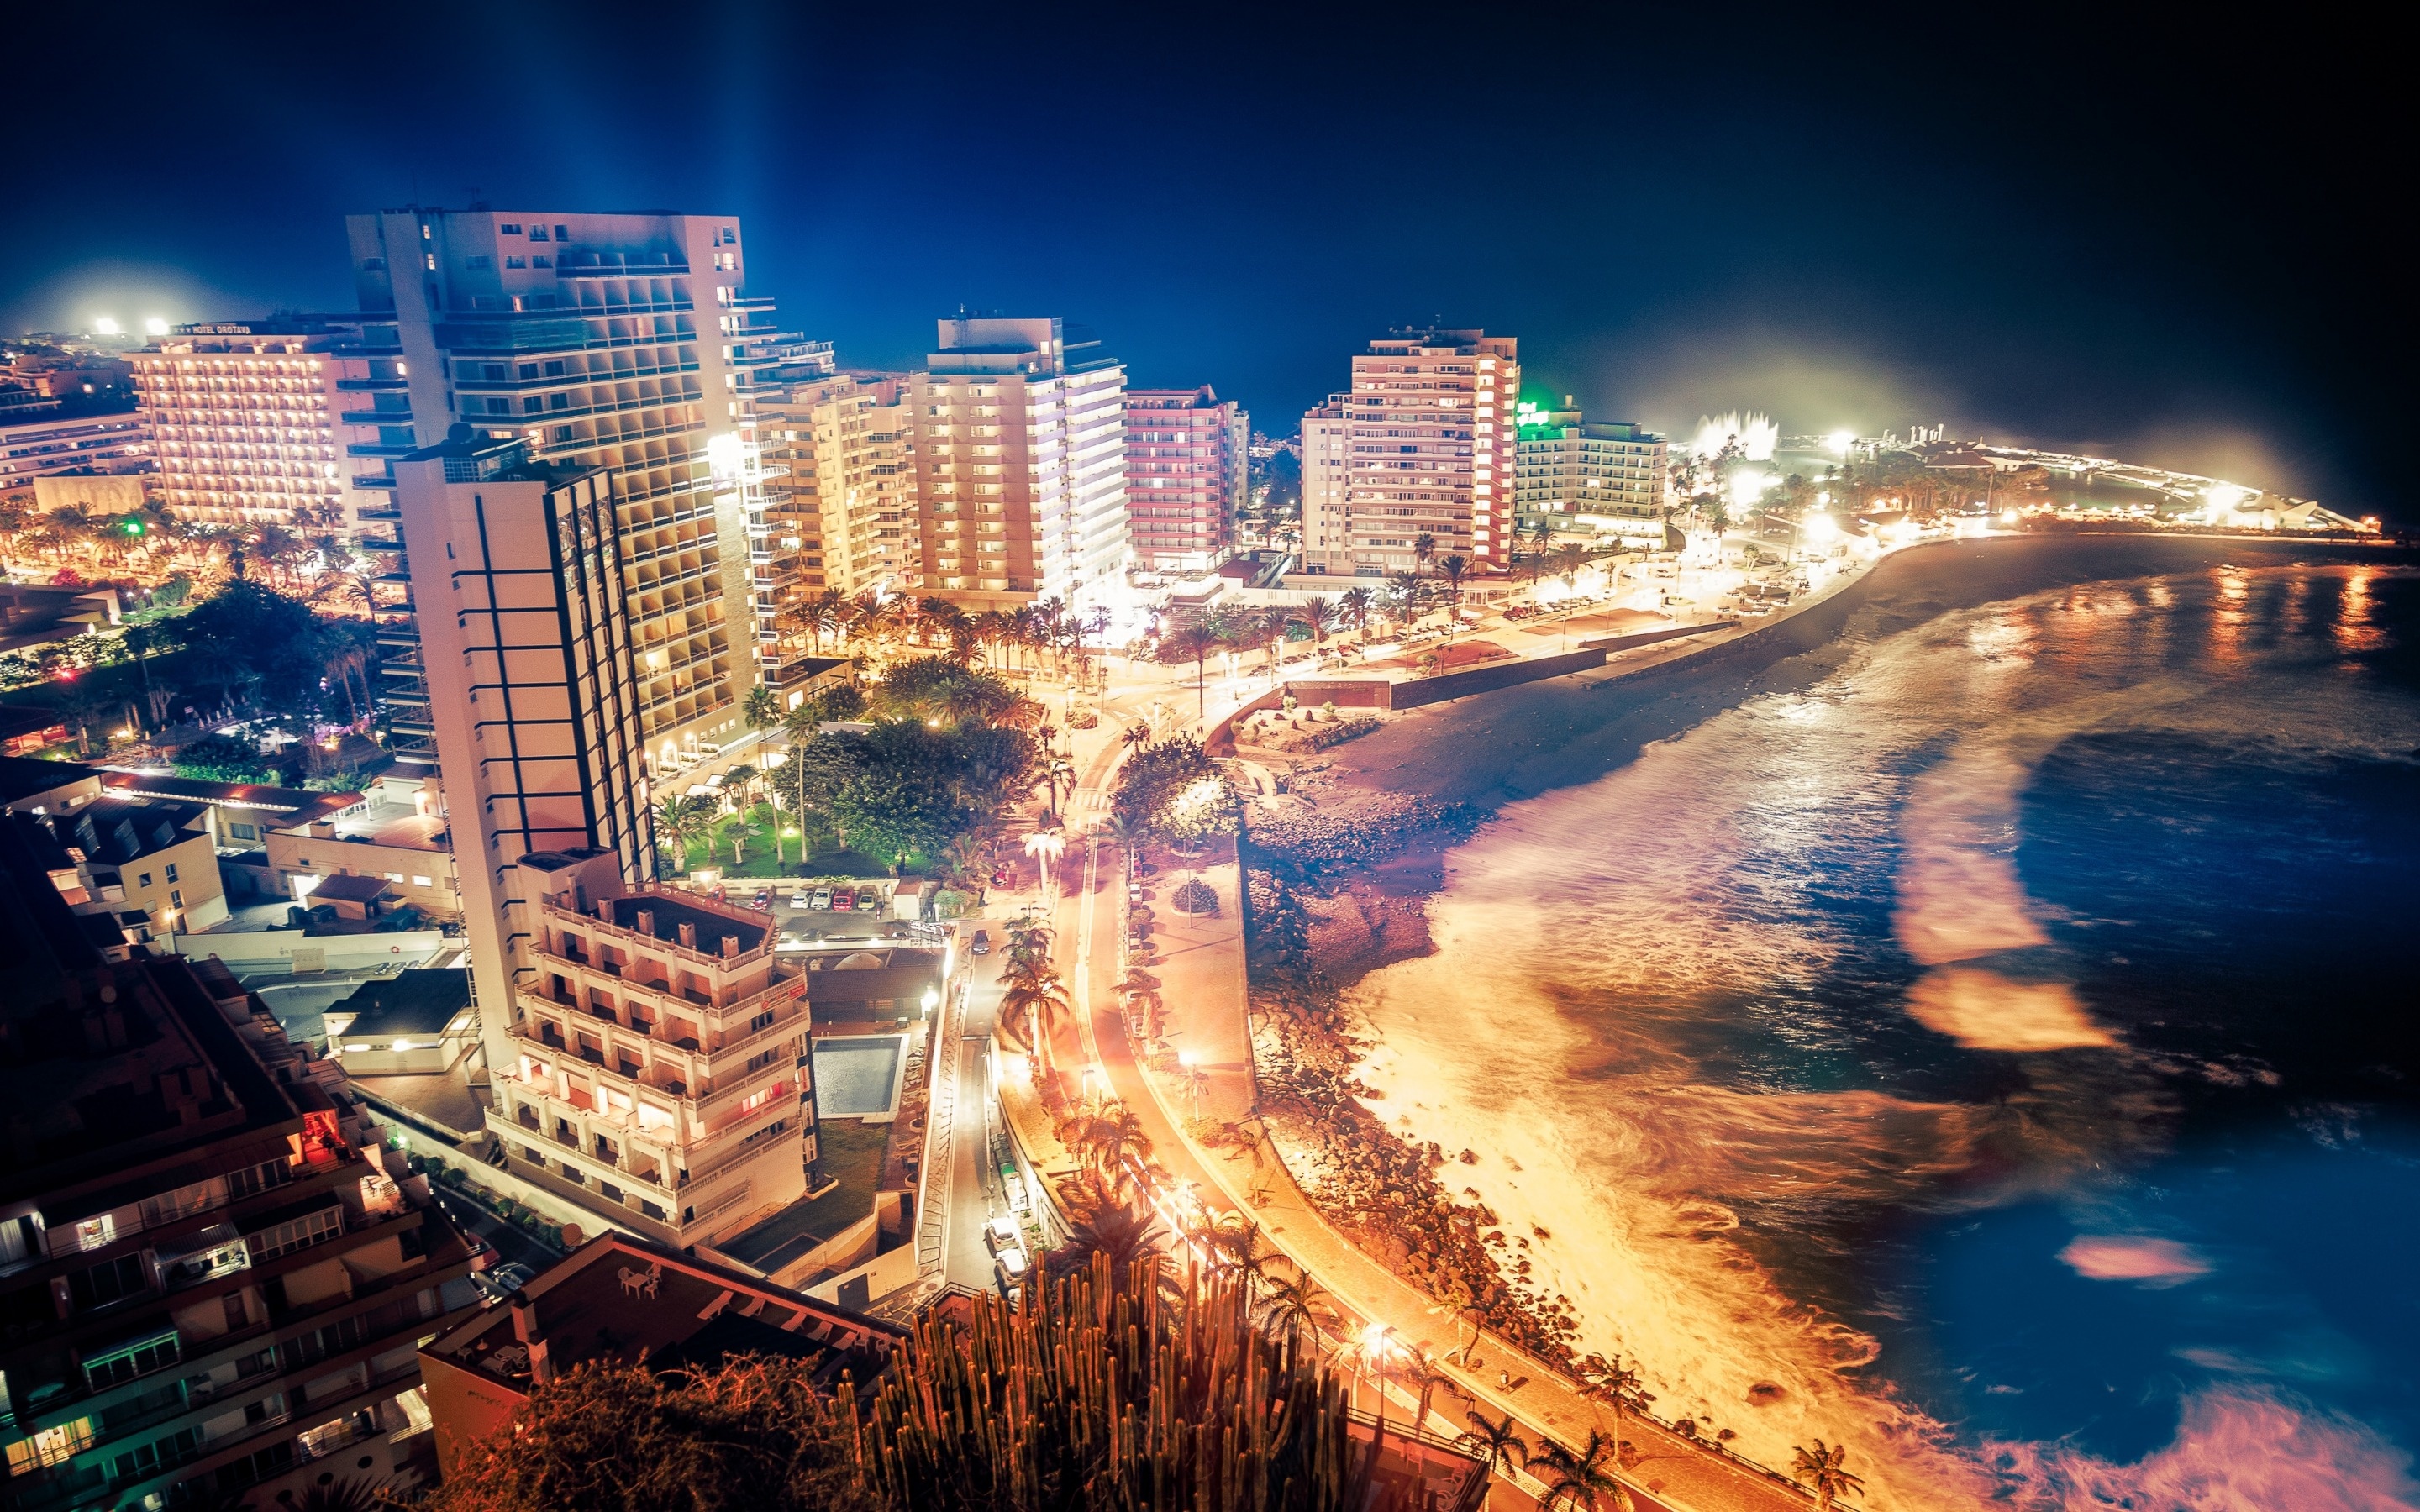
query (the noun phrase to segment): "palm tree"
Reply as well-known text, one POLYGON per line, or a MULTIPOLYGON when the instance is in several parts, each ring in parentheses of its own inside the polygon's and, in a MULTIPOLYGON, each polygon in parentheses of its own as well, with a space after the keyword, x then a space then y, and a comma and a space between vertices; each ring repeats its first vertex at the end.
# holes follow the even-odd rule
POLYGON ((1434 535, 1423 531, 1415 537, 1413 547, 1416 563, 1420 569, 1425 570, 1435 555, 1436 543, 1434 535))
MULTIPOLYGON (((1039 829, 1028 837, 1023 847, 1025 854, 1038 860, 1043 888, 1046 894, 1049 891, 1051 863, 1064 855, 1065 840, 1063 832, 1055 829, 1039 829)), ((1056 784, 1054 780, 1053 793, 1055 797, 1056 784)))
POLYGON ((1456 1443, 1474 1458, 1482 1459, 1490 1474, 1509 1479, 1516 1469, 1525 1468, 1531 1458, 1528 1443, 1519 1432, 1510 1413, 1499 1419, 1491 1419, 1474 1408, 1466 1413, 1469 1428, 1456 1443))
POLYGON ((1163 646, 1171 650, 1181 658, 1194 660, 1197 668, 1197 718, 1206 718, 1205 665, 1208 653, 1221 644, 1224 639, 1213 626, 1203 622, 1196 621, 1181 625, 1162 640, 1163 646))
POLYGON ((1270 1262, 1277 1257, 1275 1250, 1269 1248, 1259 1223, 1239 1211, 1231 1211, 1204 1228, 1199 1237, 1210 1245, 1221 1267, 1242 1281, 1249 1301, 1270 1283, 1270 1262))
POLYGON ((1165 1236, 1150 1208, 1105 1204, 1070 1224, 1065 1244, 1052 1255, 1052 1268, 1064 1271, 1090 1264, 1094 1255, 1106 1257, 1119 1285, 1128 1284, 1137 1265, 1145 1265, 1155 1275, 1165 1263, 1164 1249, 1165 1236))
POLYGON ((999 1007, 1000 1020, 1005 1025, 1024 1021, 1022 1035, 1012 1029, 1012 1035, 1020 1037, 1033 1053, 1046 1074, 1055 1069, 1051 1046, 1057 1033, 1074 1014, 1073 1003, 1056 972, 1046 967, 1028 975, 1002 978, 1007 983, 999 1007))
POLYGON ((1148 724, 1137 724, 1126 729, 1121 735, 1121 742, 1132 750, 1139 750, 1149 746, 1153 739, 1153 732, 1148 724))
POLYGON ((653 805, 654 826, 659 840, 674 846, 676 872, 687 872, 689 846, 705 839, 718 811, 718 805, 711 799, 701 795, 662 798, 653 805))
POLYGON ((1542 1504, 1545 1512, 1553 1512, 1559 1504, 1570 1505, 1576 1512, 1604 1512, 1606 1507, 1627 1512, 1632 1503, 1618 1477, 1619 1455, 1617 1443, 1600 1429, 1591 1428, 1584 1445, 1576 1453, 1551 1442, 1541 1447, 1530 1461, 1532 1468, 1542 1470, 1547 1491, 1542 1504))
POLYGON ((1111 1098, 1072 1119, 1063 1129, 1062 1141, 1089 1158, 1105 1190, 1114 1195, 1133 1182, 1128 1162, 1148 1164, 1155 1146, 1137 1116, 1124 1103, 1111 1098))
POLYGON ((1590 1355, 1589 1363, 1595 1367, 1590 1374, 1584 1395, 1609 1402, 1613 1409, 1615 1420, 1615 1438, 1619 1444, 1623 1425, 1623 1411, 1640 1386, 1641 1378, 1637 1369, 1623 1366, 1618 1352, 1609 1363, 1595 1355, 1590 1355))
POLYGON ((1449 614, 1449 642, 1459 623, 1458 612, 1462 593, 1462 582, 1471 567, 1471 560, 1457 553, 1450 553, 1435 562, 1435 570, 1446 580, 1449 614))
POLYGON ((1314 595, 1297 608, 1294 617, 1311 631, 1315 652, 1323 647, 1326 636, 1338 621, 1338 609, 1335 601, 1314 595))
POLYGON ((1435 1388, 1449 1381, 1449 1377, 1425 1350, 1415 1347, 1406 1351, 1407 1364, 1401 1372, 1407 1384, 1418 1386, 1418 1403, 1413 1424, 1415 1433, 1425 1429, 1435 1388))
POLYGON ((1358 631, 1366 630, 1373 605, 1374 595, 1370 588, 1357 585, 1342 593, 1338 601, 1338 613, 1342 623, 1358 631))
POLYGON ((1305 1273, 1268 1281, 1262 1303, 1264 1325, 1286 1344, 1290 1351, 1299 1352, 1306 1333, 1315 1340, 1323 1329, 1336 1322, 1335 1309, 1322 1288, 1305 1273))
POLYGON ((779 695, 769 686, 760 683, 749 689, 741 703, 741 715, 752 730, 763 731, 779 723, 782 716, 779 695))
POLYGON ((1838 1497, 1863 1493, 1862 1478, 1843 1469, 1846 1452, 1845 1444, 1828 1446, 1820 1438, 1813 1441, 1812 1448, 1794 1446, 1793 1473, 1807 1482, 1816 1493, 1818 1512, 1829 1512, 1838 1497))

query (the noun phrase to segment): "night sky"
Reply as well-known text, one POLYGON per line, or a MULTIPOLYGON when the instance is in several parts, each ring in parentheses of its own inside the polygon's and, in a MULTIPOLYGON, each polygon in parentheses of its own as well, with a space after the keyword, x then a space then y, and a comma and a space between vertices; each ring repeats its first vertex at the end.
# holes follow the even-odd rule
POLYGON ((1701 411, 1760 407, 1794 431, 1948 422, 1954 432, 2099 447, 2403 516, 2411 255, 2394 224, 2412 169, 2387 45, 2311 15, 2155 22, 2005 6, 1952 23, 1929 12, 1518 7, 1239 8, 1199 0, 1113 8, 675 5, 90 7, 48 0, 11 12, 13 144, 1 166, 0 331, 351 306, 342 214, 400 205, 726 210, 745 218, 752 290, 778 298, 785 327, 833 339, 849 365, 909 365, 956 306, 1064 315, 1094 328, 1143 385, 1213 383, 1277 435, 1345 378, 1347 354, 1386 326, 1435 319, 1518 334, 1534 392, 1575 394, 1592 415, 1687 427, 1701 411))

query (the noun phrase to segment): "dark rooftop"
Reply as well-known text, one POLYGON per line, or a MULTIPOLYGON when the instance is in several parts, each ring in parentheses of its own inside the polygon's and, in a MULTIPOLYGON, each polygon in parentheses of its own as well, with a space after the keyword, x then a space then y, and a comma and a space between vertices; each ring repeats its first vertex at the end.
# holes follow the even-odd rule
POLYGON ((101 797, 69 813, 46 816, 44 820, 61 845, 80 849, 87 861, 121 865, 160 851, 192 837, 204 823, 205 810, 194 804, 142 798, 101 797))
MULTIPOLYGON (((80 764, 19 756, 0 756, 0 804, 8 804, 84 779, 107 777, 101 769, 80 764)), ((35 711, 42 715, 44 722, 39 729, 56 722, 56 716, 46 711, 35 711)))
POLYGON ((824 1357, 835 1378, 853 1349, 891 1344, 903 1331, 805 1298, 721 1266, 647 1247, 616 1233, 593 1240, 526 1284, 514 1304, 489 1309, 427 1346, 427 1351, 526 1392, 529 1382, 528 1351, 517 1343, 513 1313, 519 1304, 534 1309, 536 1335, 545 1340, 551 1364, 559 1374, 589 1361, 703 1365, 737 1353, 779 1354, 796 1358, 824 1357))
POLYGON ((462 968, 406 969, 392 979, 365 983, 350 996, 329 1006, 325 1011, 331 1015, 349 1013, 357 1015, 344 1032, 343 1038, 380 1039, 403 1035, 434 1035, 441 1032, 471 1004, 470 972, 462 968))
POLYGON ((619 928, 641 933, 639 915, 644 911, 651 914, 653 937, 675 946, 680 945, 680 924, 693 925, 697 951, 709 955, 719 955, 721 936, 737 935, 740 953, 752 952, 765 943, 770 930, 764 924, 744 922, 714 910, 680 902, 659 892, 620 897, 612 901, 613 921, 619 928))
POLYGON ((326 817, 364 802, 361 793, 329 793, 263 784, 226 782, 101 768, 101 780, 108 788, 130 795, 165 798, 236 810, 258 810, 257 815, 237 815, 246 821, 279 827, 290 827, 326 817))
POLYGON ((337 874, 324 877, 311 890, 308 900, 315 903, 341 901, 366 904, 389 893, 392 885, 383 878, 351 874, 337 874))

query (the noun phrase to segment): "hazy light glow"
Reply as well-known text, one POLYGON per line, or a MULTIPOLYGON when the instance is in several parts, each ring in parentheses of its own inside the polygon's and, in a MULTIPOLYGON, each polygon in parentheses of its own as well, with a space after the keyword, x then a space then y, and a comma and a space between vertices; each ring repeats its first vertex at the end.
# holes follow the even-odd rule
POLYGON ((1730 490, 1732 506, 1740 511, 1752 510, 1765 493, 1780 481, 1776 475, 1757 470, 1742 470, 1733 473, 1730 480, 1730 490))
POLYGON ((1837 455, 1846 456, 1854 444, 1856 439, 1854 432, 1842 430, 1834 432, 1827 437, 1825 442, 1826 448, 1837 455))
POLYGON ((95 318, 94 329, 97 334, 106 336, 115 336, 122 333, 120 325, 113 316, 101 316, 95 318))
POLYGON ((169 331, 169 323, 165 318, 155 316, 146 318, 143 323, 145 332, 151 336, 165 336, 169 331))
POLYGON ((1765 414, 1732 412, 1717 417, 1702 417, 1689 449, 1699 458, 1713 458, 1736 438, 1745 458, 1750 461, 1764 461, 1772 458, 1778 437, 1777 424, 1765 414))
POLYGON ((1800 521, 1802 538, 1810 545, 1827 545, 1838 537, 1838 526, 1830 515, 1819 512, 1807 515, 1800 521))

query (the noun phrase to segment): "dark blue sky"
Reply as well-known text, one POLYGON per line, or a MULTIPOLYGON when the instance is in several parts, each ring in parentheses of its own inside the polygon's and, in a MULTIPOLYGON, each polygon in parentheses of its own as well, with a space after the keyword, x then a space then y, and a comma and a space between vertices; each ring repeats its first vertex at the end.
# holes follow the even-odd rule
POLYGON ((349 305, 340 216, 391 204, 695 208, 746 218, 752 281, 780 299, 785 325, 836 340, 850 364, 910 363, 940 314, 964 304, 1066 316, 1094 327, 1144 384, 1214 383, 1279 434, 1343 378, 1347 353, 1385 326, 1435 317, 1518 334, 1535 390, 1575 393, 1592 412, 1683 427, 1708 409, 1765 408, 1793 430, 1947 421, 1966 432, 2109 447, 2394 513, 2402 486, 2409 255, 2381 222, 2412 176, 2382 46, 2278 16, 2256 30, 2012 7, 1948 22, 1929 11, 1622 8, 855 5, 843 9, 738 4, 72 8, 57 3, 20 34, 19 141, 0 171, 11 228, 0 241, 0 329, 349 305))

